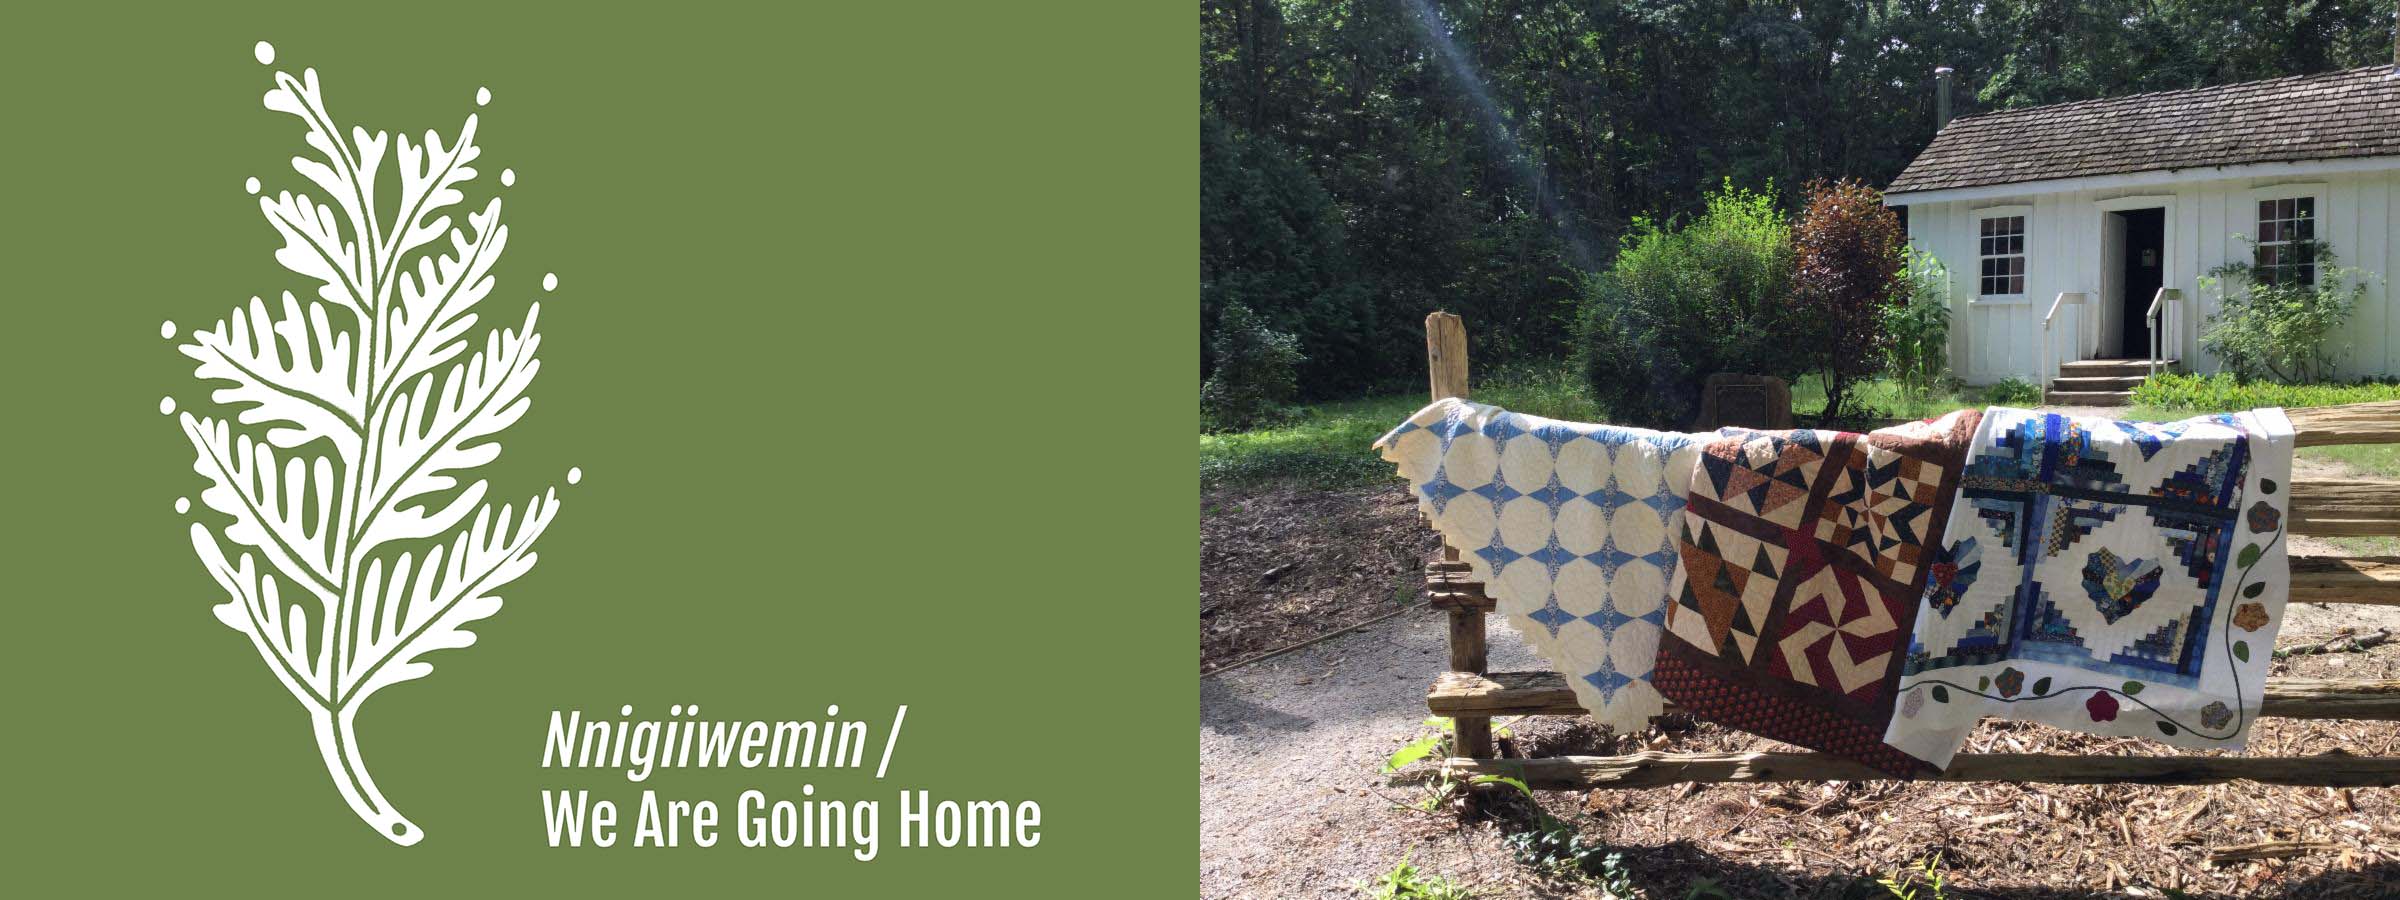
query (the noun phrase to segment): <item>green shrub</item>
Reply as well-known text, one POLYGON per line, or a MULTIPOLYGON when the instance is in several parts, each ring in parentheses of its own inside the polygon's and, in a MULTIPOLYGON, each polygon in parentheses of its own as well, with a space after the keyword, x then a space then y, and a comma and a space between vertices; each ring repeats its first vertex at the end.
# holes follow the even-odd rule
POLYGON ((1985 388, 1984 395, 1987 402, 1992 405, 2022 407, 2039 406, 2044 394, 2039 386, 2022 378, 2011 376, 1985 388))
POLYGON ((2284 384, 2270 381, 2244 380, 2229 372, 2206 376, 2168 373, 2151 377, 2135 388, 2131 400, 2135 406, 2182 412, 2224 412, 2266 407, 2303 407, 2400 400, 2400 385, 2389 381, 2342 384, 2284 384))
POLYGON ((1809 369, 1815 358, 1810 342, 1792 338, 1809 324, 1791 301, 1793 254, 1791 228, 1768 194, 1735 188, 1729 182, 1708 197, 1705 213, 1681 227, 1645 217, 1634 220, 1612 268, 1586 279, 1577 332, 1579 358, 1594 399, 1613 423, 1667 429, 1689 427, 1698 414, 1705 377, 1720 372, 1772 375, 1791 379, 1809 369))
POLYGON ((1228 304, 1221 315, 1213 346, 1216 368, 1200 390, 1200 405, 1204 424, 1216 430, 1241 430, 1254 427, 1278 416, 1297 390, 1297 366, 1304 360, 1294 336, 1268 328, 1265 322, 1241 304, 1228 304))
POLYGON ((2338 332, 2367 291, 2362 273, 2339 267, 2329 244, 2298 241, 2279 250, 2313 260, 2317 268, 2313 284, 2290 279, 2277 282, 2259 278, 2257 268, 2249 262, 2233 261, 2212 270, 2204 283, 2220 288, 2220 311, 2209 317, 2200 335, 2201 346, 2219 359, 2228 370, 2246 379, 2269 379, 2293 383, 2321 381, 2331 375, 2335 361, 2327 340, 2338 332))
POLYGON ((1912 288, 1904 278, 1906 237, 1895 213, 1885 205, 1880 192, 1862 183, 1847 180, 1834 182, 1819 181, 1809 185, 1805 209, 1793 230, 1794 261, 1793 298, 1805 312, 1806 330, 1785 334, 1782 339, 1814 349, 1816 367, 1826 375, 1826 405, 1823 417, 1830 423, 1858 417, 1869 411, 1844 408, 1851 386, 1880 374, 1888 363, 1890 338, 1885 328, 1887 309, 1907 304, 1912 288))
POLYGON ((1909 249, 1901 277, 1905 296, 1883 309, 1883 327, 1890 339, 1887 352, 1890 376, 1909 394, 1923 396, 1946 388, 1949 381, 1949 353, 1948 342, 1950 274, 1933 254, 1909 249))

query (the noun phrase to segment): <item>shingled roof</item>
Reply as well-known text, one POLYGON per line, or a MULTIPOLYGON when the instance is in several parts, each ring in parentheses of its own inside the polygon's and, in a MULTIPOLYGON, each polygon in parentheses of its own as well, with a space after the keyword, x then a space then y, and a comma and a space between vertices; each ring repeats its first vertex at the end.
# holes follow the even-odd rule
POLYGON ((1887 193, 1916 192, 2111 174, 2257 163, 2400 155, 2400 81, 2390 64, 2352 70, 2002 111, 1952 120, 1887 189, 1887 193))

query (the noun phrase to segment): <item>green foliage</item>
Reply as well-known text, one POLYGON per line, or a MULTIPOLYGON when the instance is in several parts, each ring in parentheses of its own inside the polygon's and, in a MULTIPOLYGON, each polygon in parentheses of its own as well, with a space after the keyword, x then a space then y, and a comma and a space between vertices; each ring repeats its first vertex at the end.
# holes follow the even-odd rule
POLYGON ((1897 900, 1947 900, 1945 878, 1940 870, 1942 859, 1939 852, 1932 856, 1922 860, 1912 869, 1894 871, 1877 881, 1897 900))
POLYGON ((1593 397, 1616 424, 1668 429, 1689 427, 1699 411, 1703 381, 1710 374, 1725 372, 1793 377, 1806 370, 1817 357, 1806 342, 1791 339, 1810 324, 1791 302, 1793 255, 1791 228, 1769 194, 1735 187, 1729 182, 1710 195, 1705 212, 1685 225, 1637 218, 1611 269, 1588 280, 1578 333, 1580 361, 1593 397))
POLYGON ((2221 287, 2220 311, 2208 318, 2199 337, 2200 343, 2232 372, 2246 379, 2271 379, 2291 383, 2319 381, 2331 375, 2336 361, 2326 342, 2337 333, 2367 292, 2362 272, 2339 267, 2329 244, 2305 241, 2284 249, 2314 259, 2318 269, 2314 284, 2288 280, 2276 284, 2258 278, 2251 262, 2235 260, 2213 269, 2204 281, 2221 287))
POLYGON ((1435 733, 1420 737, 1405 744, 1388 757, 1380 770, 1381 774, 1389 774, 1417 761, 1436 755, 1436 751, 1446 749, 1455 730, 1454 720, 1445 717, 1428 717, 1424 723, 1436 729, 1435 733))
POLYGON ((1809 327, 1806 331, 1784 335, 1786 341, 1798 340, 1817 351, 1816 367, 1826 374, 1826 421, 1842 419, 1849 386, 1881 373, 1889 361, 1890 338, 1885 329, 1887 309, 1907 304, 1913 286, 1904 280, 1906 236, 1895 213, 1883 204, 1881 192, 1862 183, 1816 181, 1809 186, 1805 208, 1792 232, 1794 255, 1793 297, 1809 327))
POLYGON ((1994 405, 2020 407, 2031 407, 2040 405, 2043 398, 2042 389, 2037 385, 2020 377, 2009 376, 1983 389, 1988 404, 1994 405))
POLYGON ((1313 175, 1272 139, 1240 135, 1212 119, 1202 122, 1201 305, 1204 376, 1212 376, 1228 362, 1221 349, 1227 319, 1239 307, 1246 322, 1256 318, 1266 328, 1295 335, 1316 357, 1299 372, 1316 396, 1358 391, 1368 385, 1378 353, 1375 342, 1392 337, 1378 333, 1369 287, 1359 282, 1343 233, 1341 213, 1313 175))
POLYGON ((1304 359, 1295 336, 1274 330, 1245 306, 1237 303, 1226 306, 1221 316, 1212 347, 1216 361, 1215 370, 1204 383, 1199 396, 1204 425, 1216 430, 1240 430, 1263 424, 1278 416, 1297 391, 1297 367, 1304 359))
POLYGON ((2152 408, 2168 414, 2236 411, 2266 407, 2291 408, 2400 400, 2400 382, 2372 381, 2347 384, 2286 384, 2268 381, 2244 380, 2229 372, 2206 375, 2164 373, 2148 378, 2131 393, 2133 406, 2152 408))
POLYGON ((1622 854, 1585 840, 1572 823, 1544 815, 1533 827, 1513 831, 1504 836, 1503 843, 1520 864, 1556 874, 1572 874, 1591 878, 1608 897, 1633 898, 1638 895, 1625 868, 1622 854))
POLYGON ((1898 301, 1883 308, 1882 327, 1890 338, 1887 351, 1891 378, 1910 394, 1925 395, 1944 389, 1949 381, 1949 308, 1950 274, 1932 254, 1910 248, 1906 254, 1901 278, 1903 295, 1898 301))
POLYGON ((1472 892, 1448 877, 1424 872, 1416 868, 1405 855, 1392 869, 1368 883, 1360 885, 1357 890, 1371 900, 1472 900, 1472 892))

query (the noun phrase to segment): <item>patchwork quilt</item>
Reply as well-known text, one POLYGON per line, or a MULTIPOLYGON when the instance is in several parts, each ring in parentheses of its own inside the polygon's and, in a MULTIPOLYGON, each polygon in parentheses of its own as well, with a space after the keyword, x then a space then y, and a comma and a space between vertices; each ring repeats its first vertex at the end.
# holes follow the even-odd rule
POLYGON ((1945 767, 1981 715, 1994 715, 2098 734, 2143 736, 2195 748, 2239 748, 2256 714, 2289 581, 2284 535, 2292 445, 2292 427, 2279 409, 2155 424, 2063 416, 1995 407, 1982 418, 1951 515, 1950 533, 1934 556, 1914 617, 1913 634, 1899 680, 1900 700, 1885 739, 1917 761, 1945 767))
POLYGON ((1669 609, 1652 679, 1663 696, 1697 716, 1766 737, 1847 757, 1903 777, 1928 772, 1932 766, 1884 743, 1923 581, 1948 523, 1968 444, 1983 414, 1969 410, 1864 435, 1814 430, 1764 432, 1730 427, 1704 441, 1675 534, 1682 565, 1671 576, 1669 609))
POLYGON ((1426 406, 1375 444, 1415 489, 1423 511, 1452 548, 1456 546, 1509 622, 1561 673, 1594 719, 1619 731, 1640 730, 1663 706, 1650 680, 1665 611, 1667 585, 1678 558, 1669 527, 1681 512, 1699 447, 1697 436, 1549 420, 1452 398, 1426 406))

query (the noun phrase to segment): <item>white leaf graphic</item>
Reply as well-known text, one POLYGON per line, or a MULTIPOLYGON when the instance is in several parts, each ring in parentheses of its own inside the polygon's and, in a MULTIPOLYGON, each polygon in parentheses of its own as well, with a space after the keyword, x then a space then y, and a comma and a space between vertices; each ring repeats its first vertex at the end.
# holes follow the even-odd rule
POLYGON ((221 623, 246 635, 279 682, 307 709, 325 766, 356 815, 393 842, 412 846, 424 837, 376 788, 356 739, 356 721, 365 701, 384 688, 431 674, 428 653, 474 644, 470 625, 499 611, 502 590, 534 566, 533 547, 561 506, 554 488, 515 506, 486 504, 487 482, 472 473, 500 455, 499 434, 527 414, 529 386, 539 369, 538 303, 515 329, 491 329, 476 340, 477 308, 497 287, 493 269, 508 240, 497 196, 452 225, 475 171, 477 117, 469 115, 453 143, 434 133, 396 141, 397 203, 379 206, 375 189, 391 137, 354 126, 346 137, 329 113, 314 69, 297 77, 278 71, 263 104, 303 119, 310 154, 293 157, 292 168, 316 190, 262 195, 259 209, 283 242, 274 256, 286 269, 316 284, 315 298, 252 299, 180 347, 232 420, 185 413, 178 417, 203 479, 202 505, 224 518, 191 525, 193 550, 227 598, 212 611, 221 623))

